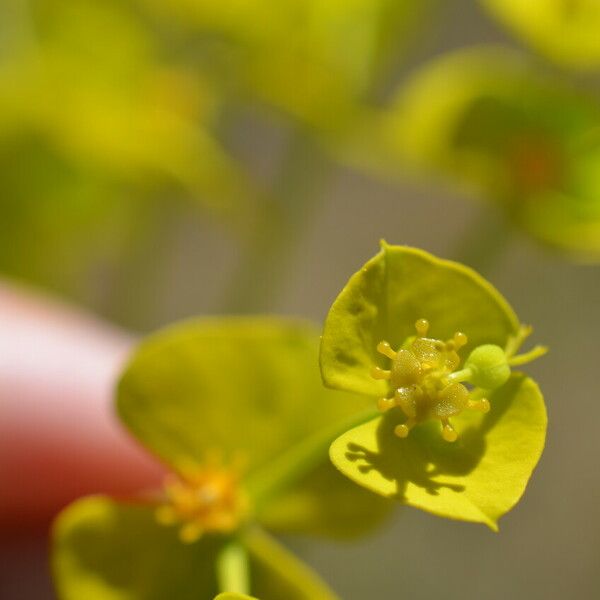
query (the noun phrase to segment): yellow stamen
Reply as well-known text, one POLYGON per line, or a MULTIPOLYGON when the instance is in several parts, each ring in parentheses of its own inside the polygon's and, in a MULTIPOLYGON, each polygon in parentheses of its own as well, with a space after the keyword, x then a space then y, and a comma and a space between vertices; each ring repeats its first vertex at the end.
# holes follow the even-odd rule
POLYGON ((395 434, 401 438, 405 438, 416 424, 430 418, 440 419, 442 426, 442 438, 449 442, 453 442, 459 437, 447 418, 459 413, 466 408, 487 412, 490 404, 486 399, 476 400, 471 399, 469 390, 452 375, 460 364, 459 350, 467 344, 467 336, 459 331, 448 341, 425 337, 429 331, 430 325, 426 319, 418 319, 415 324, 417 335, 407 347, 394 351, 388 342, 382 341, 377 346, 377 351, 391 360, 391 368, 387 370, 375 366, 371 372, 373 379, 390 381, 390 395, 378 400, 378 406, 382 413, 398 406, 408 419, 395 427, 395 434))
POLYGON ((231 461, 231 466, 224 466, 222 456, 217 453, 211 453, 206 455, 205 465, 200 466, 189 463, 180 466, 178 476, 171 475, 166 478, 164 488, 166 498, 164 503, 155 510, 155 519, 162 525, 180 525, 179 536, 182 542, 191 544, 207 533, 230 533, 236 529, 246 517, 248 512, 248 503, 247 498, 240 484, 240 461, 238 457, 231 461))

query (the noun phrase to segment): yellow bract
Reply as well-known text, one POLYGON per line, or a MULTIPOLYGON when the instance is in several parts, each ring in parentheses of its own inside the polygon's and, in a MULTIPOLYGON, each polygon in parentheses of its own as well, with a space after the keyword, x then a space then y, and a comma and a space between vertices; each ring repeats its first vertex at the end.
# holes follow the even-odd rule
POLYGON ((543 449, 547 422, 543 396, 535 383, 520 373, 511 373, 511 368, 528 363, 547 351, 541 346, 516 354, 532 328, 520 325, 516 315, 498 291, 469 268, 413 248, 383 244, 381 251, 354 274, 335 300, 325 322, 320 359, 323 381, 331 387, 363 393, 378 399, 385 414, 350 429, 336 439, 330 447, 331 462, 343 475, 370 491, 443 517, 483 523, 496 530, 498 519, 518 502, 543 449), (438 339, 427 337, 430 322, 438 339), (381 354, 393 362, 389 366, 382 361, 381 354), (437 420, 443 424, 441 437, 437 420))

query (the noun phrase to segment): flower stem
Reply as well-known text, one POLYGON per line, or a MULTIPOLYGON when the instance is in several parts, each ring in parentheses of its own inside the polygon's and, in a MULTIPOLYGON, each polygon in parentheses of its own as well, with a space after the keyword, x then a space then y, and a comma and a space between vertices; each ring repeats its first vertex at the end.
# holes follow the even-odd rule
POLYGON ((255 506, 259 506, 274 495, 295 483, 305 476, 327 457, 328 450, 333 440, 350 429, 378 416, 380 412, 375 408, 371 408, 355 414, 309 436, 273 461, 265 468, 250 476, 247 482, 247 488, 255 506))
POLYGON ((471 369, 462 369, 462 370, 454 372, 448 375, 446 379, 452 382, 459 382, 468 381, 472 374, 471 369))
POLYGON ((250 594, 250 583, 248 557, 244 547, 238 540, 233 540, 223 547, 217 558, 217 579, 220 592, 232 592, 244 594, 250 594))

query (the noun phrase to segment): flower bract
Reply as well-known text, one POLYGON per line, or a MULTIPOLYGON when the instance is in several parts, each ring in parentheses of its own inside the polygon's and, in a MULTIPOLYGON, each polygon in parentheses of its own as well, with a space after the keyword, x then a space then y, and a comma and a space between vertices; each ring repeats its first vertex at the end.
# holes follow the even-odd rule
POLYGON ((546 429, 546 414, 543 398, 535 382, 513 369, 545 353, 541 346, 518 356, 516 352, 532 328, 520 326, 516 316, 502 296, 477 273, 457 263, 441 260, 421 250, 383 244, 381 251, 353 276, 330 308, 322 336, 321 367, 324 382, 331 387, 371 395, 384 414, 352 429, 337 438, 330 448, 331 461, 342 473, 366 489, 441 516, 483 523, 496 530, 497 520, 519 500, 543 449, 546 429), (429 327, 437 333, 431 338, 429 327))

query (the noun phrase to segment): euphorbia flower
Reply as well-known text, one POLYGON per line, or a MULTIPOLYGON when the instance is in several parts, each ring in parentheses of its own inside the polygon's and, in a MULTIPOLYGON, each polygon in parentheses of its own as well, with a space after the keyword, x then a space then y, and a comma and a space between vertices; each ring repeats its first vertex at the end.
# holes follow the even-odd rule
POLYGON ((350 483, 327 463, 327 446, 341 432, 372 415, 369 398, 325 390, 317 374, 318 336, 312 327, 297 321, 259 318, 193 321, 177 325, 148 338, 134 354, 120 381, 117 402, 118 413, 133 435, 172 470, 163 490, 148 491, 135 498, 87 497, 73 504, 58 517, 54 532, 54 571, 60 599, 96 598, 100 600, 182 600, 214 597, 219 591, 256 596, 262 600, 279 600, 283 598, 332 599, 337 596, 310 570, 278 544, 264 529, 342 536, 363 532, 385 516, 390 504, 350 483))
POLYGON ((391 152, 396 152, 408 164, 428 174, 438 173, 465 192, 487 199, 501 206, 510 220, 540 240, 587 259, 600 257, 600 180, 597 174, 600 168, 600 112, 596 103, 568 88, 536 69, 519 54, 497 48, 475 48, 442 57, 424 68, 401 90, 385 122, 385 134, 391 152))
POLYGON ((538 347, 520 356, 516 352, 532 328, 520 326, 516 316, 502 296, 485 279, 458 263, 438 259, 421 250, 382 244, 382 250, 352 277, 333 304, 326 321, 321 346, 321 370, 326 386, 372 396, 383 414, 342 434, 330 447, 331 460, 342 473, 366 489, 441 516, 483 523, 497 530, 497 520, 519 500, 542 451, 546 432, 546 413, 542 395, 533 380, 510 370, 543 354, 546 348, 538 347))

